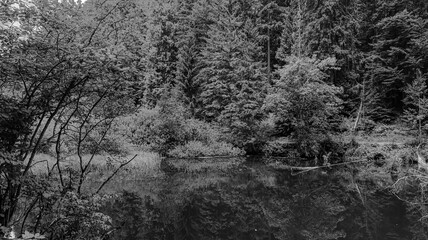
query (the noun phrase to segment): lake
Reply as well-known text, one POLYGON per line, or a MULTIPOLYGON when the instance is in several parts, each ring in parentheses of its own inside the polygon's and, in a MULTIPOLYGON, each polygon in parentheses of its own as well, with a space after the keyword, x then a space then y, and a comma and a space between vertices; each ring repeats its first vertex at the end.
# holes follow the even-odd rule
MULTIPOLYGON (((135 188, 124 192, 106 204, 103 211, 111 217, 116 230, 110 235, 110 239, 174 239, 191 240, 208 239, 277 240, 283 239, 300 240, 326 240, 331 239, 354 240, 410 240, 427 239, 428 228, 421 220, 421 205, 414 204, 401 200, 393 194, 390 188, 377 186, 375 179, 360 179, 356 177, 359 169, 349 166, 309 171, 301 174, 284 170, 279 170, 265 164, 257 163, 240 158, 227 159, 179 160, 168 159, 164 167, 165 173, 163 177, 135 183, 135 188)), ((417 196, 416 192, 407 197, 417 196)))

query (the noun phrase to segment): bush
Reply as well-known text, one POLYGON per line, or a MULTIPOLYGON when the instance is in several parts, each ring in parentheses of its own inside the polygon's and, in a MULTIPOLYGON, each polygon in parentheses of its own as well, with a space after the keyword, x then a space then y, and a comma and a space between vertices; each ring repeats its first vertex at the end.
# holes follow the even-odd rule
POLYGON ((201 156, 224 155, 237 155, 240 150, 235 149, 232 145, 226 144, 228 137, 224 129, 213 123, 209 123, 192 118, 177 98, 172 97, 171 99, 164 99, 160 101, 156 107, 152 109, 142 108, 136 113, 126 117, 115 123, 115 135, 122 136, 128 140, 125 140, 135 145, 141 146, 143 149, 156 152, 162 155, 167 155, 177 157, 190 157, 201 156))
POLYGON ((195 140, 200 141, 206 143, 213 143, 226 140, 226 138, 224 134, 224 130, 218 126, 214 124, 210 124, 206 122, 191 118, 184 121, 183 127, 185 137, 185 141, 190 141, 195 140))
POLYGON ((274 134, 275 130, 275 121, 274 116, 271 114, 259 120, 255 120, 245 128, 237 129, 239 128, 229 128, 223 131, 222 140, 240 148, 244 150, 246 154, 252 155, 263 154, 265 145, 274 134))
POLYGON ((318 164, 323 162, 325 157, 329 158, 328 159, 329 163, 333 163, 342 162, 345 154, 345 145, 334 140, 328 135, 311 135, 304 138, 298 139, 297 144, 297 148, 302 157, 312 159, 318 160, 318 164))
MULTIPOLYGON (((47 239, 56 239, 69 240, 74 239, 79 240, 90 239, 99 240, 112 230, 111 222, 111 218, 101 212, 100 208, 110 196, 104 196, 96 195, 89 197, 80 195, 71 191, 64 193, 53 191, 52 186, 48 190, 43 191, 40 197, 41 198, 40 213, 32 213, 28 216, 34 221, 28 221, 23 229, 35 229, 40 230, 47 239), (40 217, 36 215, 41 214, 40 217)), ((31 236, 27 232, 26 236, 31 236)))
POLYGON ((181 112, 183 110, 177 107, 167 106, 159 107, 159 106, 153 109, 141 108, 134 114, 126 117, 117 122, 115 127, 117 134, 125 137, 131 144, 147 148, 147 150, 153 151, 164 154, 170 149, 184 142, 185 142, 185 135, 184 126, 185 118, 181 112))
POLYGON ((130 152, 129 146, 127 146, 127 142, 122 138, 113 138, 113 136, 108 138, 107 138, 101 143, 99 147, 100 151, 107 153, 111 155, 121 156, 125 156, 129 154, 130 152))
POLYGON ((264 154, 268 156, 286 156, 290 152, 290 148, 295 146, 288 142, 284 142, 279 140, 273 140, 275 141, 270 141, 266 143, 263 149, 264 154))

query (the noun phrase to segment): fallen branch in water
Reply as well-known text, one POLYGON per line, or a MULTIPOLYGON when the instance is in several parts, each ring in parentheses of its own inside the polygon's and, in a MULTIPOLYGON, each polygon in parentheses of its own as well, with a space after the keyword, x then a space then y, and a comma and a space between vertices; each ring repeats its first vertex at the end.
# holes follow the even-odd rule
POLYGON ((330 167, 345 165, 353 163, 364 162, 369 161, 367 160, 357 160, 359 161, 343 162, 344 163, 329 164, 321 166, 307 167, 301 167, 285 165, 273 164, 269 164, 272 166, 277 169, 286 170, 295 170, 302 171, 298 173, 298 174, 313 170, 317 169, 326 168, 332 168, 330 167))
POLYGON ((184 157, 180 158, 172 157, 166 157, 166 159, 172 159, 176 160, 177 159, 184 160, 188 160, 205 159, 214 159, 231 158, 235 158, 244 157, 246 156, 242 156, 224 155, 215 155, 211 156, 202 156, 184 157))

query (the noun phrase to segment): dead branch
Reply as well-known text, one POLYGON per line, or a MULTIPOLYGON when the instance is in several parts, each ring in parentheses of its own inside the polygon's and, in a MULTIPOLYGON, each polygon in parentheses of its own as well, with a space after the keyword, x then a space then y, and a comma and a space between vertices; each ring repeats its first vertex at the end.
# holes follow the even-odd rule
POLYGON ((135 155, 129 160, 123 163, 108 177, 100 186, 95 193, 96 194, 98 194, 105 185, 118 173, 120 169, 124 167, 132 161, 139 155, 137 154, 135 155))

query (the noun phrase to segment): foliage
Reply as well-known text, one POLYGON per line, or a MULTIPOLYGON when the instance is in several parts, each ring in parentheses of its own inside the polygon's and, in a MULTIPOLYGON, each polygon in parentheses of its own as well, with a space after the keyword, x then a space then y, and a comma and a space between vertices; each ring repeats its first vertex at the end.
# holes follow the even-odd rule
POLYGON ((321 61, 311 58, 293 56, 288 59, 289 63, 282 68, 279 72, 281 77, 276 83, 275 87, 266 99, 265 105, 265 109, 275 114, 276 122, 286 125, 281 128, 287 128, 299 138, 304 138, 313 134, 319 134, 326 133, 333 127, 334 119, 339 112, 341 101, 337 96, 340 92, 340 88, 330 85, 324 82, 326 75, 323 70, 334 64, 335 59, 328 59, 321 61))
POLYGON ((374 120, 390 121, 403 111, 404 88, 415 78, 416 69, 421 67, 421 63, 425 61, 419 54, 415 52, 417 46, 415 44, 421 37, 426 25, 417 10, 419 6, 415 8, 412 1, 394 1, 390 3, 383 1, 376 1, 369 3, 363 0, 361 4, 362 28, 359 35, 362 39, 362 51, 364 54, 363 62, 364 80, 375 94, 376 102, 373 107, 378 108, 370 114, 374 120), (377 8, 376 13, 367 10, 377 8))
POLYGON ((305 138, 299 138, 297 141, 297 150, 300 154, 300 156, 309 159, 314 159, 315 165, 324 165, 330 163, 338 163, 344 161, 345 148, 344 144, 340 141, 334 140, 332 137, 324 135, 311 135, 305 138))
POLYGON ((243 151, 238 148, 233 147, 232 145, 224 142, 215 142, 207 144, 200 141, 188 141, 185 145, 181 145, 176 147, 168 152, 168 156, 178 158, 188 158, 206 156, 236 156, 243 155, 243 151))
MULTIPOLYGON (((122 1, 92 7, 100 7, 96 13, 92 11, 90 6, 83 8, 81 2, 69 1, 33 1, 32 3, 15 5, 10 2, 1 6, 0 12, 12 15, 6 22, 12 24, 16 30, 5 28, 2 21, 1 38, 6 37, 5 41, 12 44, 2 45, 0 65, 1 87, 1 103, 6 102, 6 112, 1 114, 1 132, 5 134, 1 141, 5 143, 6 149, 0 149, 9 156, 2 159, 0 183, 0 221, 2 225, 8 225, 19 208, 26 208, 27 215, 39 207, 39 198, 35 196, 33 205, 19 205, 25 196, 22 191, 27 187, 23 181, 28 177, 36 155, 46 137, 54 142, 58 173, 55 178, 49 175, 55 183, 55 193, 65 192, 71 186, 77 199, 81 199, 81 187, 87 174, 91 160, 87 163, 83 162, 82 154, 86 153, 85 144, 95 148, 89 152, 95 153, 105 139, 113 119, 133 109, 131 94, 126 94, 136 75, 136 69, 139 64, 131 50, 135 46, 123 38, 114 38, 108 33, 118 26, 109 24, 126 9, 122 1), (63 175, 68 169, 60 164, 70 152, 78 156, 79 169, 70 174, 70 186, 64 181, 67 177, 63 175), (68 152, 64 150, 66 143, 76 143, 68 152), (22 120, 16 121, 17 116, 22 120)), ((63 223, 66 228, 81 220, 81 219, 63 223)), ((46 216, 40 215, 39 221, 45 220, 46 216)), ((75 231, 64 230, 66 235, 75 231)), ((35 231, 41 226, 36 224, 35 231)), ((91 222, 85 222, 90 227, 91 222)))
POLYGON ((285 143, 280 140, 275 140, 273 141, 268 141, 264 147, 263 149, 263 153, 268 156, 285 156, 291 152, 293 145, 288 142, 285 142, 285 143))
POLYGON ((413 128, 417 128, 419 132, 419 138, 423 137, 422 136, 422 130, 426 131, 426 123, 428 116, 428 101, 427 96, 428 90, 426 84, 426 78, 422 74, 420 70, 418 70, 416 79, 412 83, 407 86, 405 90, 406 96, 404 99, 404 103, 406 104, 407 108, 404 112, 404 118, 413 128))
POLYGON ((186 132, 184 128, 186 119, 189 117, 187 111, 176 97, 170 99, 167 97, 173 95, 168 95, 159 101, 158 105, 154 109, 140 108, 137 112, 123 118, 117 122, 115 127, 116 131, 116 135, 124 137, 131 143, 138 146, 146 146, 151 150, 164 154, 170 149, 178 144, 183 143, 186 139, 186 132))
MULTIPOLYGON (((100 208, 105 200, 100 196, 94 196, 88 199, 77 196, 74 192, 69 192, 55 201, 53 206, 51 206, 53 211, 46 214, 42 227, 43 231, 49 233, 49 237, 56 239, 102 239, 102 236, 107 234, 111 229, 111 218, 108 216, 100 212, 100 208)), ((49 193, 45 193, 46 197, 49 193)))
POLYGON ((200 75, 204 78, 204 86, 201 94, 203 105, 203 116, 207 119, 219 122, 231 128, 231 133, 239 139, 251 139, 256 128, 263 115, 260 109, 265 94, 266 84, 266 78, 265 67, 260 59, 260 35, 257 30, 257 19, 248 19, 245 14, 252 14, 252 10, 239 1, 218 1, 209 5, 210 9, 210 18, 214 22, 210 26, 207 36, 205 45, 201 53, 204 65, 200 75))
POLYGON ((171 93, 158 102, 157 107, 152 109, 141 108, 137 113, 126 117, 116 124, 116 133, 120 136, 124 136, 133 144, 144 147, 164 155, 178 156, 182 157, 200 155, 238 155, 240 151, 231 145, 226 143, 227 137, 222 128, 216 125, 192 118, 175 93, 171 93))
POLYGON ((147 18, 138 24, 143 30, 141 38, 148 41, 143 42, 144 49, 139 52, 143 63, 142 70, 143 79, 140 100, 141 103, 151 106, 155 106, 160 98, 169 92, 170 89, 175 87, 175 80, 177 72, 177 65, 178 55, 176 42, 178 38, 176 31, 175 21, 177 21, 176 11, 178 5, 172 1, 161 1, 144 1, 139 3, 136 8, 142 11, 147 11, 142 15, 147 18))

